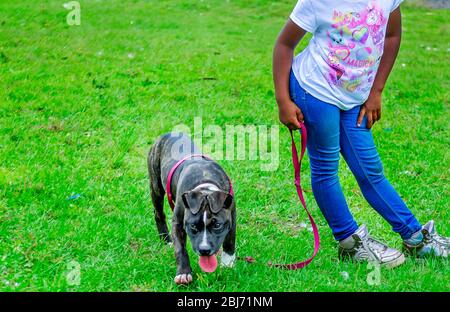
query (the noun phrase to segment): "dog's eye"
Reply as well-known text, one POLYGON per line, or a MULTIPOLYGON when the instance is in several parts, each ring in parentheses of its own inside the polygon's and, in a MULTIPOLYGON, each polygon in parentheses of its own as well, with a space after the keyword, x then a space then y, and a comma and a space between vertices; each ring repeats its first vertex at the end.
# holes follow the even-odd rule
POLYGON ((215 223, 213 227, 215 228, 213 229, 220 229, 222 226, 222 224, 217 222, 218 223, 215 223))
POLYGON ((191 231, 194 232, 194 233, 198 231, 196 225, 194 224, 190 224, 190 226, 189 226, 191 231))

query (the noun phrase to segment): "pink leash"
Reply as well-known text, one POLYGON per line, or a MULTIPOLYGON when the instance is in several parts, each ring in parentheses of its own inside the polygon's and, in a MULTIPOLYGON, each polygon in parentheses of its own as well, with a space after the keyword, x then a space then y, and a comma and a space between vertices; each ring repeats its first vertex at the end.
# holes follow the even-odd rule
POLYGON ((320 245, 320 238, 317 226, 311 214, 307 208, 305 198, 304 200, 303 191, 301 187, 301 163, 305 154, 307 138, 307 133, 306 128, 302 122, 301 124, 301 149, 300 158, 298 157, 298 153, 295 142, 293 132, 291 129, 290 133, 291 137, 292 161, 294 168, 294 175, 295 179, 294 181, 299 199, 304 209, 307 213, 313 230, 314 238, 314 251, 312 256, 308 259, 297 263, 289 264, 273 264, 269 263, 270 266, 291 270, 301 269, 305 267, 310 264, 319 251, 320 245))
MULTIPOLYGON (((279 268, 290 270, 295 270, 303 268, 310 264, 319 251, 320 245, 320 239, 318 229, 314 219, 307 208, 303 193, 301 186, 301 163, 305 154, 307 138, 307 132, 303 122, 301 125, 301 152, 299 157, 294 138, 293 131, 290 131, 291 139, 292 157, 292 161, 294 168, 294 173, 295 181, 294 181, 299 199, 308 215, 313 230, 314 238, 314 251, 312 256, 307 260, 291 264, 273 264, 269 261, 269 266, 279 268)), ((169 173, 166 185, 166 191, 169 204, 172 210, 174 209, 174 204, 171 189, 171 183, 173 175, 177 168, 188 159, 195 157, 202 157, 208 160, 212 160, 210 158, 202 154, 193 154, 185 157, 178 161, 171 169, 169 173)), ((250 263, 256 262, 252 257, 247 256, 243 258, 239 257, 238 258, 250 263)), ((230 188, 229 193, 234 196, 231 179, 228 176, 230 188)))

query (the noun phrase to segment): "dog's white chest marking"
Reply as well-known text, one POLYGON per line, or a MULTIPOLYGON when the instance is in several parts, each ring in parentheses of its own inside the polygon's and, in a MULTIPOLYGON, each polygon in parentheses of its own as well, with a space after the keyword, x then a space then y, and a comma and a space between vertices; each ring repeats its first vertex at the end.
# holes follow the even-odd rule
POLYGON ((235 263, 236 258, 235 254, 230 255, 225 252, 223 252, 221 256, 221 266, 224 267, 233 267, 235 263))
POLYGON ((203 216, 203 220, 204 226, 202 240, 199 246, 200 248, 205 249, 209 249, 210 246, 209 245, 207 241, 207 231, 206 227, 207 217, 207 212, 205 211, 203 216))

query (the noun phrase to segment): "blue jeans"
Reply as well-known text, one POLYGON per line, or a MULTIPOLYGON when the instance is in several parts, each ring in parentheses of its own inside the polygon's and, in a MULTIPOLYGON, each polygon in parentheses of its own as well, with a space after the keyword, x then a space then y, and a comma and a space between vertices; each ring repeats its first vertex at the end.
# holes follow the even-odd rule
POLYGON ((359 228, 350 211, 341 188, 338 176, 338 166, 341 153, 356 179, 365 198, 374 209, 389 222, 395 232, 399 233, 403 239, 408 239, 416 232, 421 229, 421 225, 389 182, 383 172, 382 164, 374 143, 371 130, 366 128, 366 116, 359 128, 356 124, 361 106, 345 111, 340 109, 336 106, 326 103, 314 97, 303 89, 299 84, 293 73, 291 71, 290 84, 290 93, 292 99, 302 111, 308 133, 307 149, 310 160, 311 174, 313 194, 320 209, 332 230, 335 240, 342 240, 353 234, 359 228))

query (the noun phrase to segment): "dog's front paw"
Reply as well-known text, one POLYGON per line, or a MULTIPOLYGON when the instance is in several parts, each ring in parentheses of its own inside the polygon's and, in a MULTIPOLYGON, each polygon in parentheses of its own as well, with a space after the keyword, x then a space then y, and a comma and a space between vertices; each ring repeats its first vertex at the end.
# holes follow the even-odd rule
POLYGON ((229 267, 229 268, 234 266, 236 258, 235 254, 230 255, 225 252, 223 252, 221 256, 221 266, 224 267, 229 267))
POLYGON ((180 274, 175 276, 174 281, 176 284, 181 285, 186 285, 192 282, 192 275, 188 273, 189 274, 180 274))

